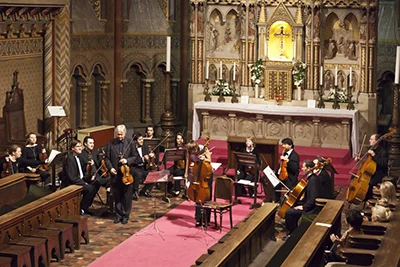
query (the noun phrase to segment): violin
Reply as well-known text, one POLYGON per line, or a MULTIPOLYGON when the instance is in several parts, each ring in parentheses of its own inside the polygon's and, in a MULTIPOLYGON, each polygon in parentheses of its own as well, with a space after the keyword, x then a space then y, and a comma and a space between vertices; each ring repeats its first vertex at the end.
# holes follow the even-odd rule
POLYGON ((8 150, 6 150, 5 160, 2 166, 3 171, 2 169, 1 178, 2 178, 6 177, 14 173, 13 167, 12 164, 8 150))
MULTIPOLYGON (((131 176, 130 168, 127 164, 123 164, 120 166, 120 170, 122 174, 123 174, 122 179, 123 184, 128 185, 133 183, 134 181, 134 179, 132 175, 131 176)), ((124 154, 120 153, 120 159, 123 159, 123 155, 124 154)))
MULTIPOLYGON (((285 160, 281 160, 281 166, 279 175, 279 179, 283 181, 287 179, 288 177, 287 165, 287 161, 285 160)), ((286 149, 284 149, 282 155, 282 156, 287 152, 286 149)))
POLYGON ((97 173, 94 163, 92 166, 90 163, 90 161, 94 160, 92 158, 92 150, 87 150, 88 152, 88 162, 86 164, 86 175, 84 179, 88 184, 90 184, 95 180, 91 178, 94 177, 95 177, 97 173))
MULTIPOLYGON (((146 168, 147 170, 154 171, 157 169, 157 165, 155 163, 155 157, 150 157, 148 161, 147 160, 146 168)), ((148 148, 150 152, 149 154, 152 153, 154 153, 154 150, 152 150, 150 145, 149 144, 148 148)))
MULTIPOLYGON (((368 190, 369 184, 371 177, 375 174, 377 166, 376 162, 373 160, 371 155, 367 151, 364 155, 352 169, 350 172, 352 176, 351 181, 346 193, 346 199, 349 203, 358 204, 362 202, 365 198, 368 190), (351 172, 354 168, 358 168, 356 175, 351 172)), ((393 134, 393 128, 391 131, 380 137, 377 141, 373 146, 368 149, 373 150, 377 148, 380 142, 385 139, 389 136, 393 134)))
POLYGON ((106 165, 105 160, 105 153, 103 147, 102 149, 102 153, 100 153, 101 161, 100 170, 102 174, 101 175, 101 176, 108 177, 110 176, 110 174, 106 165))
POLYGON ((319 162, 304 175, 292 190, 289 191, 287 195, 285 195, 286 199, 281 208, 278 214, 278 216, 284 219, 285 217, 286 210, 295 206, 297 202, 301 197, 307 185, 307 181, 304 178, 308 176, 311 172, 315 172, 321 169, 326 165, 331 163, 331 158, 329 158, 324 162, 319 162))
MULTIPOLYGON (((48 155, 44 147, 44 142, 42 142, 41 147, 41 153, 39 155, 39 159, 41 162, 45 162, 48 158, 48 155), (43 154, 43 150, 45 151, 43 154)), ((40 164, 37 168, 41 171, 48 171, 48 163, 44 163, 40 164)))
MULTIPOLYGON (((210 189, 207 180, 211 178, 212 172, 212 168, 210 163, 205 161, 194 162, 193 171, 194 176, 192 181, 187 191, 188 196, 192 201, 199 202, 203 202, 210 199, 210 189)), ((204 145, 204 149, 199 153, 200 155, 204 153, 208 146, 210 141, 210 137, 208 136, 206 141, 204 145)))

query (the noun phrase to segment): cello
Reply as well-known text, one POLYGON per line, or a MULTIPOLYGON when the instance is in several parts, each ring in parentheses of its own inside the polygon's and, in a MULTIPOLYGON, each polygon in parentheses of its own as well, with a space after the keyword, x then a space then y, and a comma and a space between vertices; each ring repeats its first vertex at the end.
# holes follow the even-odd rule
MULTIPOLYGON (((187 190, 187 194, 189 198, 193 201, 198 202, 203 202, 210 199, 210 189, 207 180, 211 178, 212 172, 212 168, 210 162, 203 161, 195 162, 193 168, 193 179, 188 189, 187 190)), ((210 141, 210 137, 208 136, 203 149, 199 153, 199 155, 203 154, 207 148, 210 141)))
POLYGON ((287 195, 285 195, 286 199, 278 213, 278 216, 284 219, 285 217, 286 210, 295 206, 297 202, 301 197, 307 185, 307 181, 303 179, 309 175, 311 171, 312 172, 321 169, 332 161, 329 157, 324 163, 320 162, 319 162, 304 175, 293 189, 289 191, 287 195))
MULTIPOLYGON (((285 181, 288 177, 287 165, 287 161, 285 160, 281 160, 281 167, 279 175, 279 179, 283 181, 285 181)), ((287 151, 285 148, 282 153, 282 157, 287 151)))
MULTIPOLYGON (((352 169, 350 173, 352 176, 349 186, 346 193, 346 199, 349 203, 358 204, 362 202, 365 198, 368 190, 371 177, 375 174, 377 165, 375 161, 373 160, 371 155, 367 151, 364 155, 352 169), (355 168, 359 169, 356 174, 351 172, 355 168)), ((389 136, 393 134, 393 130, 380 137, 373 146, 368 149, 373 150, 377 148, 380 142, 385 139, 389 136)))

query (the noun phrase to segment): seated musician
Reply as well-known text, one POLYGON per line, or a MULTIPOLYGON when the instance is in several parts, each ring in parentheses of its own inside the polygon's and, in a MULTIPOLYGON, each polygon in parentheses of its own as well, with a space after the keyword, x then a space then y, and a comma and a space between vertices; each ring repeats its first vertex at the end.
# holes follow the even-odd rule
POLYGON ((321 182, 320 180, 313 171, 315 164, 312 160, 305 160, 302 166, 302 171, 307 174, 307 185, 305 191, 304 200, 304 204, 293 207, 286 210, 285 215, 285 219, 287 231, 286 236, 281 240, 285 241, 289 238, 292 232, 296 229, 298 225, 298 221, 303 213, 309 213, 313 212, 316 207, 315 202, 316 198, 321 197, 321 182))
MULTIPOLYGON (((249 167, 243 166, 241 166, 239 170, 237 172, 237 176, 238 180, 247 180, 251 182, 254 182, 255 178, 256 170, 253 169, 249 167)), ((247 136, 245 142, 245 146, 240 152, 253 154, 256 155, 257 162, 260 164, 259 152, 257 148, 255 147, 254 138, 249 136, 247 136)), ((246 196, 247 192, 245 188, 242 184, 236 184, 236 188, 235 188, 237 197, 238 196, 246 196)), ((248 192, 251 197, 254 197, 254 189, 253 187, 249 187, 248 192)))
MULTIPOLYGON (((299 166, 300 159, 298 153, 294 149, 294 145, 293 141, 289 138, 284 138, 281 142, 283 149, 284 153, 280 158, 281 162, 280 166, 277 172, 277 176, 280 177, 282 170, 281 166, 284 161, 286 161, 286 168, 288 175, 287 179, 282 182, 291 190, 298 182, 299 166)), ((275 201, 280 203, 281 192, 277 192, 283 187, 280 183, 279 185, 275 187, 276 192, 275 195, 275 201)))
POLYGON ((148 125, 146 128, 145 132, 144 139, 149 139, 156 138, 156 133, 155 135, 154 127, 152 125, 148 125))
POLYGON ((155 152, 150 152, 147 147, 143 146, 144 139, 143 135, 139 133, 135 133, 133 137, 134 144, 133 145, 133 162, 131 170, 132 175, 134 178, 133 191, 133 195, 132 200, 138 200, 138 196, 152 197, 151 193, 152 187, 153 189, 154 184, 145 184, 138 194, 139 188, 139 183, 143 183, 147 175, 151 170, 150 164, 155 164, 154 160, 155 156, 155 152))
MULTIPOLYGON (((201 161, 211 163, 211 154, 207 147, 200 146, 196 141, 192 140, 186 146, 187 150, 185 171, 184 178, 188 178, 192 183, 194 175, 190 167, 192 165, 201 161)), ((196 206, 195 215, 196 224, 194 225, 197 227, 202 226, 202 222, 204 224, 208 224, 210 220, 210 209, 205 209, 206 214, 202 214, 202 209, 196 206)), ((212 199, 212 183, 213 177, 211 173, 211 177, 207 180, 208 186, 210 190, 210 199, 206 199, 205 201, 212 199)))
MULTIPOLYGON (((175 176, 179 177, 177 176, 183 177, 185 172, 185 160, 181 160, 179 161, 175 161, 173 166, 169 167, 170 175, 174 177, 175 176)), ((180 180, 176 180, 173 182, 168 182, 168 189, 171 195, 175 196, 176 197, 180 194, 181 186, 180 180)), ((175 148, 179 149, 183 149, 185 146, 185 141, 182 133, 177 133, 175 139, 175 148)))
POLYGON ((11 145, 9 149, 9 154, 4 156, 0 159, 0 168, 1 178, 7 177, 8 176, 19 172, 19 163, 22 152, 21 148, 17 145, 11 145))
POLYGON ((334 245, 332 251, 332 255, 330 255, 328 260, 329 262, 325 267, 335 266, 335 264, 345 262, 339 255, 341 248, 345 248, 349 247, 349 235, 354 234, 362 233, 361 226, 363 221, 363 217, 360 211, 355 209, 350 209, 346 215, 346 221, 349 227, 347 231, 339 238, 337 235, 333 234, 330 235, 330 238, 334 245))
POLYGON ((45 182, 46 184, 50 183, 50 175, 45 166, 47 157, 46 149, 40 147, 37 143, 37 137, 35 133, 29 133, 26 146, 22 150, 21 162, 20 167, 24 173, 37 173, 41 176, 41 181, 45 182))
POLYGON ((326 163, 326 159, 322 157, 318 156, 314 158, 314 164, 321 164, 322 166, 314 171, 318 178, 320 178, 322 190, 320 198, 330 199, 334 199, 333 190, 333 181, 332 176, 334 172, 333 166, 329 163, 326 165, 322 165, 323 164, 326 163), (331 172, 331 175, 328 173, 331 172))
POLYGON ((99 188, 99 184, 97 183, 89 184, 84 180, 85 176, 85 166, 80 156, 82 152, 82 146, 81 141, 77 140, 73 140, 71 143, 71 153, 67 157, 63 166, 63 170, 61 180, 62 182, 61 187, 66 187, 70 185, 81 185, 83 188, 82 195, 82 199, 80 204, 81 210, 81 215, 90 216, 89 208, 92 204, 94 198, 99 188))

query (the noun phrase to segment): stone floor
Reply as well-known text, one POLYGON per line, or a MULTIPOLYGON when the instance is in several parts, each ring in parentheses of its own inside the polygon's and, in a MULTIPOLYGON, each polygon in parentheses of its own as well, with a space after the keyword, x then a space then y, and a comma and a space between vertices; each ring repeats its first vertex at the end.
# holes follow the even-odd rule
MULTIPOLYGON (((153 221, 154 201, 150 198, 140 197, 139 201, 133 201, 133 205, 129 223, 125 225, 113 223, 114 217, 108 215, 107 207, 101 204, 100 200, 97 196, 91 209, 95 214, 88 219, 90 233, 90 245, 81 245, 81 249, 72 254, 67 253, 64 259, 60 262, 52 262, 49 266, 54 267, 72 266, 76 267, 81 266, 86 266, 97 258, 104 254, 148 225, 153 221)), ((160 217, 184 201, 181 197, 170 197, 170 203, 164 202, 157 197, 156 217, 160 217)), ((277 248, 281 242, 281 238, 285 235, 285 231, 277 231, 277 248)), ((103 201, 105 202, 106 196, 105 190, 101 187, 99 194, 103 201)), ((343 188, 337 198, 343 200, 345 197, 346 188, 343 188)), ((159 196, 163 196, 163 192, 155 189, 152 195, 159 196)), ((342 216, 342 228, 347 228, 344 221, 344 216, 342 216)), ((281 219, 276 215, 277 222, 281 219)))

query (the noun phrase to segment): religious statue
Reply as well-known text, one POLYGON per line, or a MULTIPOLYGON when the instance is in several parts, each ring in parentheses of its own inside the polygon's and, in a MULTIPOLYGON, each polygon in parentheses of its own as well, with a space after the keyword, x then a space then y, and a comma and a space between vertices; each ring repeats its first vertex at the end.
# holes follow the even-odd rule
POLYGON ((209 25, 209 33, 210 31, 209 38, 209 52, 211 53, 215 51, 218 47, 218 39, 219 33, 215 26, 210 22, 209 25))
POLYGON ((248 15, 248 35, 250 36, 254 36, 256 32, 256 20, 255 11, 254 7, 250 7, 248 15))
POLYGON ((364 40, 365 42, 366 38, 366 33, 367 23, 367 19, 366 12, 364 11, 360 20, 360 40, 364 40))
POLYGON ((197 18, 197 32, 201 34, 204 30, 204 7, 203 5, 199 5, 198 7, 197 18))
POLYGON ((311 10, 310 10, 307 18, 305 22, 306 28, 306 40, 310 40, 311 26, 312 18, 312 14, 311 10))
POLYGON ((369 24, 368 22, 369 30, 369 40, 373 42, 374 40, 375 42, 375 23, 376 19, 375 17, 375 13, 376 12, 372 11, 369 18, 369 24))
POLYGON ((284 42, 283 38, 288 37, 291 35, 289 34, 285 34, 284 31, 284 26, 282 26, 280 27, 280 31, 279 33, 275 33, 274 36, 276 37, 280 37, 280 57, 285 57, 283 51, 284 53, 284 42))
POLYGON ((338 54, 345 55, 346 49, 346 44, 344 40, 344 37, 342 36, 340 36, 338 44, 338 54))
POLYGON ((336 41, 332 39, 329 39, 328 47, 326 56, 324 57, 327 59, 331 59, 335 57, 337 52, 337 50, 336 41))
POLYGON ((192 4, 190 10, 190 31, 193 35, 195 32, 195 19, 196 15, 195 8, 192 4))
POLYGON ((321 23, 320 20, 320 12, 319 10, 315 13, 314 18, 314 28, 313 37, 315 38, 319 38, 320 28, 321 23))
POLYGON ((228 23, 226 24, 225 33, 225 43, 229 43, 232 39, 231 35, 230 24, 228 23))
POLYGON ((357 59, 356 50, 356 41, 352 40, 354 41, 348 41, 347 54, 348 59, 353 60, 357 59))
POLYGON ((325 80, 324 78, 325 82, 325 90, 330 90, 330 89, 332 86, 332 76, 330 71, 328 71, 330 70, 326 71, 325 80))
POLYGON ((338 79, 337 77, 338 83, 338 88, 342 88, 341 89, 345 88, 345 79, 344 75, 342 71, 339 71, 337 75, 338 75, 338 79))

